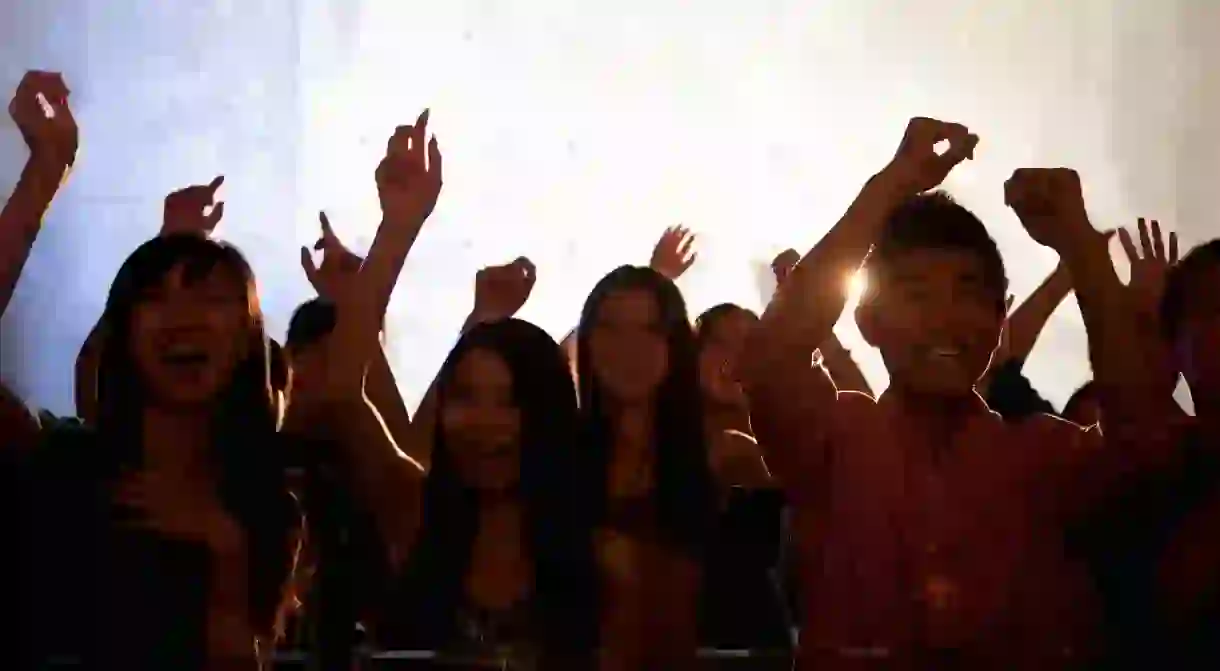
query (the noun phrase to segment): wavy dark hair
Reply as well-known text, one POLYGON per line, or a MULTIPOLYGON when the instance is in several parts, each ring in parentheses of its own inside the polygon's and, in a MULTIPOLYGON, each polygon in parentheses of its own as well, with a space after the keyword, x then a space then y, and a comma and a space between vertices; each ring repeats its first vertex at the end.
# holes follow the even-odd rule
POLYGON ((241 253, 233 246, 191 235, 171 235, 154 238, 137 248, 122 265, 110 289, 102 318, 104 327, 97 381, 98 416, 95 427, 118 469, 138 468, 143 461, 142 411, 148 402, 148 394, 132 356, 130 344, 133 313, 149 290, 161 284, 173 269, 183 267, 185 282, 197 281, 216 270, 231 273, 245 285, 250 312, 249 345, 245 359, 238 362, 215 410, 212 458, 222 505, 247 532, 249 551, 250 605, 257 625, 265 632, 273 622, 280 602, 282 584, 293 566, 288 537, 300 520, 286 485, 282 447, 277 431, 278 415, 272 387, 270 356, 252 271, 241 253))
POLYGON ((605 518, 608 499, 608 474, 613 436, 603 391, 594 375, 588 339, 598 319, 603 302, 611 293, 628 290, 643 290, 653 296, 659 308, 668 350, 668 369, 655 398, 653 447, 656 451, 656 478, 652 496, 663 538, 694 555, 702 555, 714 515, 714 499, 705 437, 701 388, 699 384, 696 343, 684 300, 676 285, 650 268, 626 265, 610 272, 595 286, 584 305, 578 329, 577 365, 583 426, 583 448, 589 461, 585 471, 589 480, 586 492, 596 500, 590 504, 598 522, 605 518))
POLYGON ((534 567, 533 616, 543 635, 544 652, 579 656, 593 651, 596 637, 596 593, 591 525, 587 514, 575 502, 574 456, 577 450, 578 424, 576 394, 566 360, 559 345, 540 328, 516 318, 478 325, 463 335, 448 356, 439 373, 437 385, 437 420, 430 471, 424 484, 420 537, 407 567, 405 598, 412 615, 404 633, 415 644, 442 647, 453 641, 474 539, 477 533, 478 494, 463 483, 448 449, 440 418, 459 363, 473 350, 483 349, 502 357, 512 374, 512 399, 521 414, 520 453, 520 478, 517 491, 525 506, 525 545, 534 567))

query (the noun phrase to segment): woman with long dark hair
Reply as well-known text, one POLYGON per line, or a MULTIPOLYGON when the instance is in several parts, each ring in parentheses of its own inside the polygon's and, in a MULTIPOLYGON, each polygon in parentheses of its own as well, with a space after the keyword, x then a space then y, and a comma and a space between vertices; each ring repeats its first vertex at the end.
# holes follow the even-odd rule
POLYGON ((103 314, 95 426, 66 425, 44 432, 23 465, 28 522, 23 545, 29 559, 31 627, 36 656, 69 655, 97 668, 256 668, 258 647, 270 647, 283 588, 293 568, 300 516, 284 481, 284 450, 277 432, 277 406, 271 389, 268 347, 250 268, 235 247, 190 235, 170 235, 149 240, 125 261, 112 285, 103 314), (80 559, 87 558, 89 570, 81 571, 80 559))
POLYGON ((694 663, 697 644, 697 600, 700 566, 715 508, 705 437, 694 338, 682 296, 673 283, 652 269, 624 265, 600 280, 585 303, 577 333, 577 365, 583 421, 582 457, 586 460, 586 492, 598 531, 597 550, 602 582, 602 669, 687 669, 694 663))
POLYGON ((578 423, 575 392, 561 349, 545 332, 523 321, 512 319, 477 325, 463 335, 446 360, 436 381, 437 416, 431 451, 431 466, 424 486, 421 524, 395 590, 374 633, 381 644, 507 658, 511 668, 590 669, 596 634, 595 588, 591 533, 586 512, 576 505, 578 481, 573 477, 578 423))

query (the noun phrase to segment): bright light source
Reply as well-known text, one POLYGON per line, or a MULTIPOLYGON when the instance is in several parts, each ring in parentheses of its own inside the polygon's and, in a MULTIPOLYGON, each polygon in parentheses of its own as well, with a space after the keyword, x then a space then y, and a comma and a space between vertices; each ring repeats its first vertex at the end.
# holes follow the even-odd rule
POLYGON ((847 299, 850 304, 854 304, 858 302, 866 290, 868 285, 866 272, 859 270, 849 276, 846 281, 847 287, 847 299))

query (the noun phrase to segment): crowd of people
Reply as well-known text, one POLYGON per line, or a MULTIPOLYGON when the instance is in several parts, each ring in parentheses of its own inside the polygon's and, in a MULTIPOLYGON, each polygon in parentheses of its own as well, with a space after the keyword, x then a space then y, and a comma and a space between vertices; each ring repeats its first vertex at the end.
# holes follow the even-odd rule
MULTIPOLYGON (((684 227, 664 231, 647 266, 622 265, 597 282, 563 343, 515 315, 530 296, 537 270, 525 256, 477 272, 471 314, 416 413, 408 413, 385 355, 382 328, 392 289, 442 190, 442 153, 426 112, 393 132, 374 174, 383 217, 364 259, 349 250, 321 214, 319 239, 299 259, 318 296, 299 306, 279 342, 265 329, 253 272, 239 250, 213 236, 222 220, 221 178, 167 195, 162 228, 126 258, 76 363, 74 419, 36 412, 0 385, 0 523, 8 540, 0 575, 14 624, 4 627, 3 668, 269 669, 277 649, 304 649, 316 669, 351 669, 353 649, 428 650, 525 669, 664 671, 698 668, 703 648, 771 651, 784 669, 935 669, 1220 668, 1220 283, 1220 239, 1179 256, 1175 235, 1142 218, 1133 230, 1097 230, 1089 218, 1078 175, 1068 168, 1020 168, 1003 186, 1003 196, 1030 237, 1058 253, 1060 264, 1036 291, 1014 308, 1000 251, 983 222, 939 188, 950 172, 986 148, 970 128, 928 118, 911 118, 891 160, 868 179, 847 211, 807 254, 785 251, 773 263, 778 289, 761 315, 727 302, 692 318, 674 281, 695 262, 694 235, 684 227), (1086 326, 1093 379, 1058 413, 1020 372, 1050 314, 1073 291, 1086 326), (876 395, 833 332, 847 302, 845 279, 858 271, 869 279, 853 315, 865 340, 883 355, 890 386, 876 395), (1132 263, 1130 282, 1119 281, 1108 247, 1114 232, 1132 263), (1183 412, 1171 395, 1183 374, 1193 395, 1194 416, 1183 412)), ((29 159, 0 216, 0 315, 8 305, 52 199, 70 174, 79 143, 66 85, 57 73, 29 72, 8 108, 29 149, 29 159)))

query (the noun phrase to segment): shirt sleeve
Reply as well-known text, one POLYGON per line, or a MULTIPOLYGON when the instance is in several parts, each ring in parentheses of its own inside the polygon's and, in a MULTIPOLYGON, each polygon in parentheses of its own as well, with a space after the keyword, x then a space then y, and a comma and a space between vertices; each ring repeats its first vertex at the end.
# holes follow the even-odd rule
POLYGON ((837 390, 820 368, 813 367, 807 361, 764 379, 748 381, 746 389, 751 415, 751 424, 770 468, 782 485, 791 503, 797 504, 817 490, 826 470, 830 446, 830 425, 837 407, 837 390))

